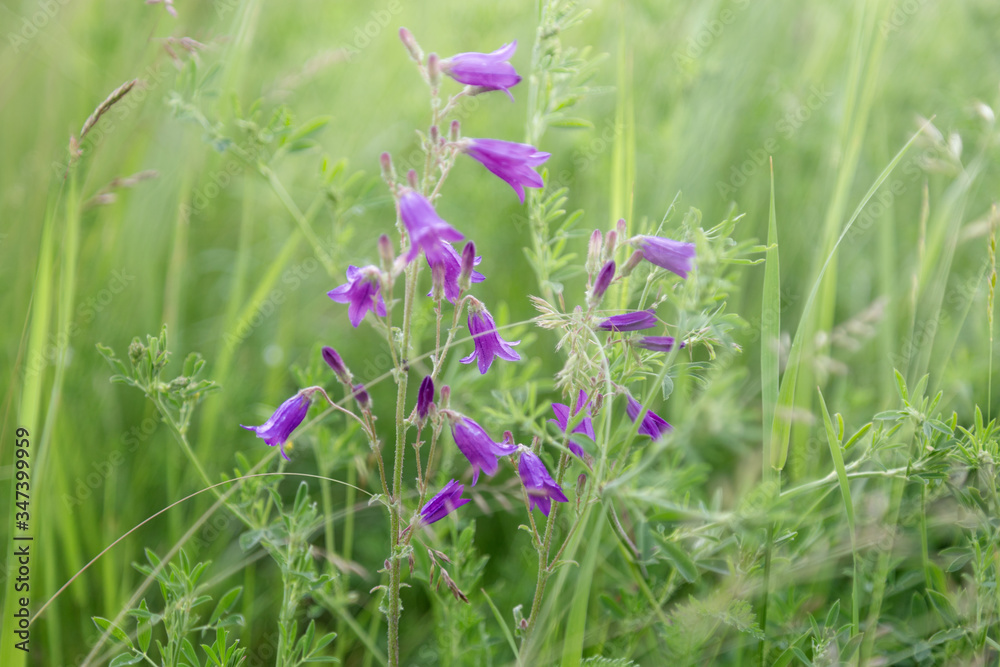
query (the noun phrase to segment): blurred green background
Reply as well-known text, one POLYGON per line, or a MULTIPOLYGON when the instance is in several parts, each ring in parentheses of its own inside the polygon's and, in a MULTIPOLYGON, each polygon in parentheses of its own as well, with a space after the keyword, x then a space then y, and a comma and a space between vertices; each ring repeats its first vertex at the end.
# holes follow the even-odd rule
MULTIPOLYGON (((33 421, 33 521, 36 538, 31 599, 36 607, 107 544, 150 514, 201 486, 144 397, 107 381, 111 373, 94 348, 99 341, 123 353, 131 338, 168 327, 175 362, 194 349, 206 356, 208 375, 224 387, 198 410, 191 438, 210 476, 232 471, 235 451, 257 461, 267 449, 237 424, 256 424, 297 388, 290 366, 314 364, 316 344, 334 345, 362 379, 386 369, 372 328, 353 329, 324 292, 341 283, 347 264, 378 263, 374 238, 394 225, 392 202, 378 178, 378 154, 387 149, 400 161, 416 148, 415 128, 426 130, 426 91, 397 37, 398 26, 407 26, 428 52, 489 51, 517 38, 514 65, 525 75, 536 25, 535 3, 259 2, 177 0, 178 18, 143 2, 8 2, 0 5, 0 301, 4 313, 2 479, 10 482, 14 428, 24 424, 25 388, 33 376, 39 409, 33 421), (231 151, 218 151, 207 128, 171 111, 173 91, 189 90, 183 63, 195 58, 199 78, 218 65, 211 82, 199 82, 197 104, 227 131, 237 129, 235 104, 246 110, 258 99, 264 119, 285 104, 297 123, 329 115, 316 147, 283 157, 271 166, 301 211, 321 195, 314 225, 337 270, 330 276, 305 241, 286 247, 297 226, 267 183, 231 151), (62 185, 70 139, 109 92, 133 77, 143 82, 94 126, 78 167, 79 243, 68 337, 56 335, 56 304, 40 358, 27 348, 46 210, 56 202, 51 276, 59 299, 68 265, 64 207, 72 194, 62 185), (240 330, 239 317, 270 269, 281 271, 254 324, 240 330), (155 169, 158 177, 115 191, 116 201, 90 205, 112 180, 155 169), (342 159, 361 177, 324 186, 322 170, 342 159), (53 390, 60 351, 66 351, 63 384, 53 390), (177 40, 184 36, 201 43, 193 56, 177 40)), ((942 136, 921 138, 883 188, 880 209, 866 209, 840 251, 829 313, 818 325, 834 342, 816 352, 818 378, 830 403, 852 424, 895 402, 891 367, 910 368, 915 332, 935 325, 928 371, 962 421, 986 401, 988 334, 982 274, 998 173, 981 107, 998 101, 1000 5, 984 0, 966 2, 588 2, 593 14, 562 42, 608 54, 575 114, 592 121, 594 129, 554 130, 546 136, 550 173, 570 189, 569 207, 586 211, 577 250, 583 258, 588 230, 607 227, 621 215, 658 221, 679 191, 679 209, 699 208, 706 226, 724 218, 733 203, 745 215, 738 236, 765 240, 769 185, 767 155, 772 154, 781 255, 782 330, 792 333, 817 269, 830 216, 838 230, 893 155, 929 117, 942 136), (926 317, 911 292, 924 258, 944 255, 955 244, 952 266, 916 283, 944 289, 941 310, 926 317), (628 179, 629 201, 615 205, 609 196, 615 168, 628 179), (615 145, 634 145, 634 164, 614 165, 615 145), (920 224, 925 190, 930 216, 920 224)), ((718 390, 699 436, 682 448, 712 468, 704 498, 720 492, 729 502, 756 481, 760 465, 759 330, 763 269, 747 267, 727 307, 748 321, 737 380, 718 390)), ((141 559, 143 546, 164 553, 209 503, 204 499, 170 512, 124 541, 77 580, 34 627, 29 664, 74 665, 97 635, 89 616, 116 614, 141 578, 128 564, 141 559)), ((470 234, 493 267, 478 293, 512 323, 535 315, 526 296, 538 289, 521 249, 530 243, 519 203, 507 187, 468 160, 460 162, 444 190, 441 216, 470 234)), ((528 548, 500 547, 516 539, 516 522, 482 517, 477 538, 481 551, 496 549, 487 580, 513 580, 498 603, 505 610, 530 596, 528 548)), ((486 95, 463 121, 464 136, 523 140, 527 88, 520 85, 513 104, 504 95, 486 95)), ((195 556, 216 561, 220 578, 243 565, 235 521, 222 521, 195 556)), ((255 598, 243 601, 251 646, 276 613, 274 570, 260 567, 255 598)), ((354 558, 373 573, 386 549, 383 532, 357 535, 354 558)), ((518 348, 548 378, 560 366, 540 334, 518 348)), ((387 381, 372 389, 377 408, 391 406, 393 390, 387 381)), ((495 381, 489 374, 468 385, 487 399, 495 381)), ((800 458, 791 462, 793 475, 815 472, 800 458)), ((373 576, 352 586, 367 596, 373 576)), ((383 521, 374 507, 358 521, 383 521)), ((304 456, 292 468, 314 469, 304 456)), ((582 294, 582 279, 565 287, 582 294)), ((348 458, 334 477, 354 466, 348 458)))

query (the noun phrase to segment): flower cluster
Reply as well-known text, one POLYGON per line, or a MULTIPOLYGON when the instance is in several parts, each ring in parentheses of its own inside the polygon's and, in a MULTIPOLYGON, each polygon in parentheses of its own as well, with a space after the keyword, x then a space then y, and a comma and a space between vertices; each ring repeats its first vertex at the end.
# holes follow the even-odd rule
MULTIPOLYGON (((458 121, 451 121, 445 134, 440 130, 458 97, 493 91, 509 92, 521 79, 509 61, 516 51, 515 41, 492 53, 463 53, 447 58, 424 54, 411 34, 403 28, 399 35, 433 94, 432 123, 422 137, 427 166, 422 176, 412 169, 398 180, 389 153, 380 156, 381 171, 394 201, 399 255, 386 233, 377 238, 379 265, 361 263, 347 267, 347 282, 327 292, 331 301, 347 305, 347 318, 356 329, 373 312, 372 324, 390 348, 400 400, 405 400, 411 362, 418 361, 411 344, 412 314, 421 301, 437 315, 437 344, 408 418, 402 404, 396 407, 396 462, 390 487, 376 429, 373 403, 364 383, 356 381, 341 355, 331 347, 322 348, 322 357, 342 386, 345 398, 336 404, 320 386, 302 390, 283 403, 263 425, 248 428, 287 458, 285 443, 308 414, 312 395, 319 393, 335 408, 360 423, 378 462, 383 493, 393 519, 392 549, 410 540, 417 527, 434 524, 470 502, 463 484, 453 478, 427 501, 437 439, 447 426, 457 449, 468 462, 473 488, 482 474, 496 476, 503 460, 510 459, 520 480, 528 514, 537 508, 548 518, 556 503, 569 502, 560 482, 573 458, 563 452, 554 479, 543 460, 542 437, 536 437, 530 448, 517 443, 509 430, 498 442, 474 419, 450 406, 450 387, 435 388, 452 344, 472 344, 461 364, 474 364, 484 376, 497 358, 507 362, 521 361, 514 341, 505 340, 487 306, 471 294, 471 288, 487 279, 475 268, 483 262, 472 239, 442 216, 436 204, 443 182, 461 154, 467 155, 511 187, 523 205, 526 188, 544 188, 543 176, 538 170, 551 156, 531 145, 492 138, 462 138, 458 121), (407 444, 411 444, 417 458, 419 502, 408 527, 402 528, 402 468, 407 444), (466 87, 443 104, 438 98, 442 74, 466 87), (452 304, 453 324, 443 345, 441 339, 444 303, 452 304), (462 314, 467 309, 468 340, 452 341, 462 314), (402 325, 393 316, 398 300, 396 283, 403 280, 402 325), (423 267, 430 272, 430 290, 417 289, 423 267), (421 450, 425 437, 431 445, 424 469, 421 450)), ((622 220, 604 237, 598 229, 592 234, 587 262, 586 312, 577 308, 586 337, 601 345, 597 332, 608 332, 607 345, 623 343, 630 349, 669 354, 686 345, 669 335, 631 335, 658 327, 657 300, 649 307, 644 293, 638 309, 616 314, 597 312, 608 291, 644 260, 685 280, 694 270, 695 245, 648 234, 627 238, 627 226, 622 220), (617 250, 631 245, 633 254, 620 266, 616 261, 617 250)), ((571 404, 552 403, 553 421, 563 436, 560 442, 592 472, 594 460, 587 452, 598 444, 592 417, 619 395, 626 397, 625 413, 635 426, 632 433, 658 440, 672 430, 670 424, 609 377, 586 381, 577 376, 565 385, 571 404)), ((398 563, 393 564, 396 574, 387 607, 398 608, 398 563)))

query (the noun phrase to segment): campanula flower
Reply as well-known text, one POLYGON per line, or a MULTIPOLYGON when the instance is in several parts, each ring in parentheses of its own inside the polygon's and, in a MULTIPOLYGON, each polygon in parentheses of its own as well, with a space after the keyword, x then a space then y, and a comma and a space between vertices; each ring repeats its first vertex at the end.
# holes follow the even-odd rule
MULTIPOLYGON (((458 254, 449 242, 441 242, 442 251, 440 262, 436 264, 427 259, 433 273, 436 266, 443 267, 443 286, 445 299, 454 304, 461 294, 461 284, 462 266, 464 258, 458 254)), ((485 281, 485 276, 477 271, 471 270, 469 277, 470 283, 479 283, 485 281)), ((473 256, 472 265, 478 265, 482 260, 481 256, 473 256)), ((428 295, 433 296, 433 289, 428 295)))
POLYGON ((445 263, 448 253, 442 242, 462 240, 464 236, 438 215, 430 202, 422 194, 406 188, 399 201, 400 216, 410 236, 410 248, 404 260, 409 262, 416 258, 422 248, 430 265, 445 263))
POLYGON ((259 426, 240 426, 253 432, 270 446, 276 446, 280 447, 281 454, 287 461, 288 457, 283 446, 293 431, 300 425, 307 415, 310 404, 310 397, 308 392, 300 391, 280 405, 266 422, 259 426))
MULTIPOLYGON (((651 410, 647 410, 638 429, 638 433, 642 435, 647 435, 655 440, 661 437, 672 429, 671 425, 658 415, 651 410)), ((627 394, 627 398, 628 402, 626 411, 633 424, 642 411, 643 407, 640 403, 629 394, 627 394)))
POLYGON ((679 276, 686 279, 688 273, 691 269, 692 260, 695 256, 695 244, 687 243, 654 236, 637 236, 639 248, 646 260, 679 276))
POLYGON ((422 421, 427 418, 434 398, 434 385, 432 377, 428 375, 422 381, 418 391, 417 404, 417 414, 422 421))
POLYGON ((457 82, 490 90, 503 90, 513 102, 513 96, 508 89, 520 83, 521 79, 514 68, 508 61, 516 51, 517 40, 491 53, 470 52, 457 54, 449 58, 440 60, 438 66, 442 72, 449 76, 457 82))
MULTIPOLYGON (((651 351, 668 352, 674 348, 676 342, 674 337, 670 336, 642 336, 632 341, 632 345, 651 351)), ((682 341, 678 347, 683 349, 687 343, 682 341)))
POLYGON ((485 374, 493 362, 495 355, 507 361, 517 361, 521 359, 518 353, 512 349, 512 345, 517 345, 520 341, 509 342, 502 339, 497 332, 495 322, 488 310, 478 301, 473 300, 469 305, 468 328, 474 339, 474 352, 459 361, 466 364, 478 361, 478 367, 481 374, 485 374))
POLYGON ((483 164, 488 170, 509 184, 517 194, 521 202, 524 202, 524 186, 539 188, 544 187, 544 182, 534 168, 548 160, 550 153, 542 152, 530 145, 493 139, 465 139, 462 143, 463 151, 471 157, 483 164))
MULTIPOLYGON (((592 440, 596 440, 589 409, 587 393, 580 389, 575 414, 578 414, 586 405, 586 415, 582 420, 571 432, 584 434, 592 440)), ((556 417, 549 422, 555 422, 563 433, 565 433, 569 422, 569 406, 559 403, 553 403, 551 407, 556 417)), ((579 457, 583 459, 583 448, 577 443, 570 441, 567 447, 579 457)))
POLYGON ((529 510, 536 508, 540 509, 546 517, 550 514, 552 500, 559 502, 569 502, 567 498, 558 484, 552 479, 540 458, 535 454, 526 448, 522 448, 518 468, 519 475, 529 497, 529 510))
POLYGON ((360 408, 364 410, 370 410, 372 405, 370 396, 365 388, 364 384, 358 383, 353 386, 353 395, 360 408))
POLYGON ((328 292, 328 296, 335 302, 349 304, 348 316, 353 326, 357 328, 369 310, 374 310, 377 316, 386 317, 386 309, 380 290, 379 270, 373 265, 360 268, 350 265, 346 273, 348 282, 328 292))
POLYGON ((461 497, 464 490, 464 485, 452 479, 443 487, 441 491, 428 501, 420 510, 421 520, 423 524, 430 524, 442 519, 450 513, 470 501, 461 497))
POLYGON ((507 456, 517 450, 515 445, 495 442, 478 423, 467 417, 461 416, 452 420, 451 428, 453 437, 458 448, 469 461, 473 469, 473 487, 477 483, 480 470, 490 476, 494 475, 498 469, 498 457, 507 456))
POLYGON ((599 323, 596 328, 606 331, 625 332, 642 330, 654 327, 657 323, 657 319, 655 314, 655 310, 651 308, 647 310, 631 312, 619 315, 613 316, 599 323))

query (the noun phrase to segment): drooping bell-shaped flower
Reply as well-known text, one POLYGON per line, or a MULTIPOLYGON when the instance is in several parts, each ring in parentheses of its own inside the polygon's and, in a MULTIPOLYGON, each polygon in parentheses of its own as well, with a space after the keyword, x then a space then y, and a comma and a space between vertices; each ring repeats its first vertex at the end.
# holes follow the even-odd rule
POLYGON ((529 503, 529 510, 536 508, 540 509, 546 517, 550 514, 552 500, 563 502, 569 501, 558 484, 552 479, 540 458, 527 448, 522 448, 518 468, 519 475, 528 495, 529 503))
POLYGON ((461 240, 465 237, 447 222, 438 216, 433 206, 425 197, 414 190, 406 188, 400 198, 398 203, 400 216, 410 236, 410 248, 405 258, 406 263, 412 261, 423 250, 430 265, 445 263, 448 254, 443 243, 461 240))
MULTIPOLYGON (((648 436, 655 440, 661 437, 672 429, 671 425, 658 415, 651 410, 647 410, 638 429, 639 434, 648 436)), ((627 394, 627 404, 626 411, 633 424, 642 411, 643 407, 631 394, 627 394)))
POLYGON ((670 239, 653 236, 637 236, 636 241, 644 259, 681 277, 686 279, 688 273, 691 269, 692 261, 695 256, 695 245, 670 239))
POLYGON ((432 377, 429 375, 424 377, 419 387, 417 399, 417 411, 418 417, 422 420, 426 420, 433 402, 434 394, 434 385, 432 377))
MULTIPOLYGON (((571 432, 584 434, 592 440, 596 440, 589 409, 587 393, 580 389, 574 416, 586 407, 586 415, 580 423, 571 432)), ((561 431, 565 433, 568 426, 570 409, 567 405, 559 403, 552 403, 552 409, 556 419, 548 420, 557 424, 561 431)), ((578 457, 583 458, 584 449, 577 442, 569 441, 568 448, 578 457)))
POLYGON ((287 461, 288 457, 283 446, 287 441, 292 432, 300 425, 307 415, 310 404, 310 394, 306 391, 301 391, 296 394, 281 404, 264 424, 259 426, 252 426, 240 425, 245 429, 253 431, 270 446, 276 446, 280 447, 281 454, 287 461))
POLYGON ((503 90, 513 102, 513 96, 508 89, 518 84, 521 80, 515 69, 508 61, 516 51, 517 40, 491 53, 470 52, 457 54, 451 57, 439 61, 438 66, 443 73, 449 76, 457 82, 490 90, 503 90))
POLYGON ((420 509, 421 522, 425 524, 431 524, 442 519, 450 513, 470 501, 461 497, 464 490, 464 485, 452 479, 432 498, 420 509))
MULTIPOLYGON (((668 352, 672 350, 676 343, 675 338, 671 336, 642 336, 632 341, 633 345, 647 350, 661 352, 668 352)), ((687 344, 682 341, 677 347, 684 348, 687 344)))
MULTIPOLYGON (((445 299, 454 304, 461 294, 461 277, 464 258, 460 256, 451 244, 445 241, 440 243, 443 250, 438 263, 432 263, 428 258, 428 262, 433 272, 436 267, 443 267, 443 286, 445 299)), ((485 276, 477 271, 471 270, 469 277, 469 283, 479 283, 485 281, 485 276)), ((478 265, 482 260, 481 256, 473 256, 472 266, 478 265)), ((428 295, 433 296, 433 289, 428 295)))
POLYGON ((596 328, 606 331, 625 332, 642 330, 654 327, 657 323, 657 319, 655 314, 655 310, 651 308, 647 310, 631 312, 613 316, 599 323, 596 328))
POLYGON ((508 361, 517 361, 521 359, 518 353, 512 349, 512 345, 517 345, 520 341, 509 342, 502 339, 497 331, 494 320, 484 305, 477 301, 472 300, 469 306, 468 329, 474 340, 474 352, 459 361, 466 364, 477 361, 481 374, 485 374, 492 364, 495 356, 508 361))
POLYGON ((380 291, 380 281, 378 268, 372 265, 360 268, 351 265, 347 270, 346 274, 348 282, 328 292, 328 296, 335 302, 349 304, 348 316, 353 326, 357 328, 368 311, 372 310, 380 317, 386 316, 386 310, 383 298, 380 291))
POLYGON ((372 406, 371 398, 364 385, 365 384, 358 383, 353 386, 353 395, 357 403, 362 410, 370 410, 372 406))
POLYGON ((464 139, 462 143, 463 151, 471 157, 483 164, 489 171, 509 184, 517 194, 522 204, 525 198, 524 186, 539 188, 544 187, 544 182, 534 168, 548 160, 550 153, 539 151, 531 145, 492 139, 464 139))
POLYGON ((478 423, 465 416, 460 416, 456 419, 453 419, 451 425, 452 434, 456 444, 461 452, 469 461, 473 469, 473 487, 477 483, 480 470, 491 476, 498 471, 498 458, 513 453, 516 449, 516 445, 495 442, 478 423))

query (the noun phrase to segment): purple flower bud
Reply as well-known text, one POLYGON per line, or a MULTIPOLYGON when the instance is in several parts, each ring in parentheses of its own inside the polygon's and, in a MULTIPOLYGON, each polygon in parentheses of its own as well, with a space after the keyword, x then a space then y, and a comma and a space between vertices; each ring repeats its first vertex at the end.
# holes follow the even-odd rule
POLYGON ((440 390, 440 408, 448 408, 450 401, 450 386, 444 385, 440 390))
POLYGON ((395 259, 391 240, 389 238, 386 234, 381 234, 378 240, 378 248, 383 270, 387 273, 390 273, 395 259))
POLYGON ((370 410, 372 405, 370 396, 366 390, 364 385, 359 383, 353 386, 354 397, 359 406, 363 410, 370 410))
POLYGON ((439 62, 440 70, 460 83, 490 90, 503 90, 513 102, 513 96, 508 89, 521 82, 521 78, 513 67, 508 61, 515 52, 517 43, 516 40, 491 53, 481 53, 471 52, 458 54, 439 62))
POLYGON ((434 398, 434 385, 432 377, 428 375, 422 381, 418 391, 417 404, 417 414, 422 421, 427 418, 434 398))
POLYGON ((427 59, 427 68, 428 80, 432 88, 437 89, 440 84, 440 73, 441 75, 440 59, 436 53, 430 53, 427 59))
POLYGON ((348 316, 353 326, 357 328, 368 311, 373 309, 379 317, 386 317, 386 308, 380 292, 380 284, 379 271, 377 267, 370 265, 360 269, 352 265, 346 271, 348 282, 328 292, 328 296, 335 302, 349 304, 348 316))
POLYGON ((452 120, 450 126, 450 131, 449 138, 451 142, 455 142, 459 141, 460 137, 460 122, 457 120, 452 120))
POLYGON ((617 230, 613 229, 607 233, 603 252, 603 257, 605 261, 613 259, 617 247, 618 235, 617 230))
POLYGON ((608 287, 611 283, 614 277, 616 266, 614 260, 607 262, 601 270, 593 286, 590 301, 590 306, 596 306, 601 300, 608 287))
MULTIPOLYGON (((668 352, 673 349, 675 342, 675 338, 671 336, 643 336, 632 341, 632 345, 648 350, 662 352, 668 352)), ((678 348, 684 348, 687 343, 681 342, 678 348)))
POLYGON ((533 168, 542 164, 550 157, 549 153, 539 151, 531 145, 492 139, 467 139, 463 141, 463 149, 466 154, 483 164, 488 170, 509 184, 517 194, 521 203, 524 203, 524 186, 538 188, 544 187, 544 183, 540 175, 533 168))
POLYGON ((552 479, 540 458, 528 449, 524 448, 521 453, 518 468, 519 475, 528 495, 529 501, 529 511, 536 508, 540 509, 546 517, 550 514, 551 507, 551 501, 568 502, 567 498, 558 484, 552 479))
POLYGON ((340 381, 346 384, 352 384, 352 377, 350 372, 339 355, 334 348, 325 345, 322 349, 322 356, 324 360, 334 372, 340 381))
MULTIPOLYGON (((642 435, 647 435, 655 440, 660 438, 672 429, 671 425, 658 415, 650 410, 647 410, 638 429, 638 433, 642 435)), ((627 392, 628 405, 627 403, 626 411, 633 424, 642 411, 643 406, 627 392)))
POLYGON ((399 28, 399 35, 402 42, 406 48, 411 58, 417 63, 421 63, 423 59, 423 53, 412 34, 404 27, 399 28))
POLYGON ((391 156, 387 151, 380 154, 380 166, 383 179, 390 184, 394 183, 395 179, 395 174, 391 156))
MULTIPOLYGON (((411 247, 405 258, 406 263, 412 261, 423 250, 431 267, 435 264, 447 261, 448 252, 443 245, 443 241, 455 241, 463 239, 463 235, 438 216, 430 202, 415 190, 407 189, 400 198, 399 203, 400 216, 409 234, 411 247)), ((450 254, 455 254, 453 248, 450 254)))
POLYGON ((639 249, 646 260, 658 266, 674 273, 682 278, 686 278, 688 273, 691 269, 691 261, 695 255, 695 245, 654 236, 638 236, 639 249))
POLYGON ((473 469, 473 487, 477 482, 480 471, 485 472, 488 476, 492 476, 498 471, 498 458, 513 453, 517 446, 494 442, 481 426, 467 417, 463 416, 451 423, 452 434, 456 444, 462 453, 469 461, 473 469))
MULTIPOLYGON (((576 409, 574 416, 580 412, 586 406, 586 416, 571 432, 584 434, 592 440, 596 440, 590 415, 591 411, 588 396, 584 391, 580 389, 576 409)), ((569 422, 569 406, 559 403, 553 403, 551 407, 556 417, 548 422, 555 422, 563 433, 565 433, 569 422)), ((583 448, 577 443, 570 441, 568 448, 579 457, 583 458, 583 448)))
POLYGON ((602 257, 602 234, 599 229, 595 229, 590 238, 588 249, 588 253, 585 268, 588 274, 592 275, 600 269, 602 257))
POLYGON ((443 487, 441 491, 428 501, 420 510, 421 520, 423 524, 431 524, 442 519, 456 509, 471 501, 460 497, 464 490, 464 485, 452 479, 443 487))
POLYGON ((655 314, 655 310, 651 308, 647 310, 631 312, 619 315, 613 316, 599 323, 596 327, 602 330, 619 332, 636 331, 651 328, 657 324, 657 319, 655 314))
POLYGON ((415 189, 419 188, 419 182, 418 175, 415 169, 409 169, 407 173, 407 182, 410 188, 415 189))
POLYGON ((508 361, 517 361, 521 359, 518 353, 511 348, 521 341, 508 342, 502 339, 497 332, 495 323, 489 311, 478 301, 473 300, 469 307, 468 328, 474 340, 474 352, 460 361, 465 364, 477 361, 481 374, 485 374, 492 364, 495 356, 508 361))
POLYGON ((622 268, 620 275, 624 277, 630 275, 632 271, 636 268, 643 258, 643 253, 640 251, 634 251, 622 268))
POLYGON ((281 446, 281 454, 287 461, 288 457, 283 446, 291 434, 301 423, 305 418, 309 410, 310 400, 308 393, 300 391, 280 405, 272 415, 262 426, 250 426, 240 425, 245 429, 253 431, 270 446, 281 446))
POLYGON ((621 218, 617 221, 616 226, 617 236, 622 239, 626 239, 628 234, 627 229, 627 221, 623 218, 621 218))
POLYGON ((432 125, 429 129, 429 137, 432 144, 437 144, 440 139, 440 133, 439 129, 437 125, 432 125))
POLYGON ((459 278, 459 288, 462 290, 467 290, 471 284, 474 267, 478 262, 475 253, 475 246, 474 242, 470 241, 464 246, 461 257, 461 266, 459 278))

